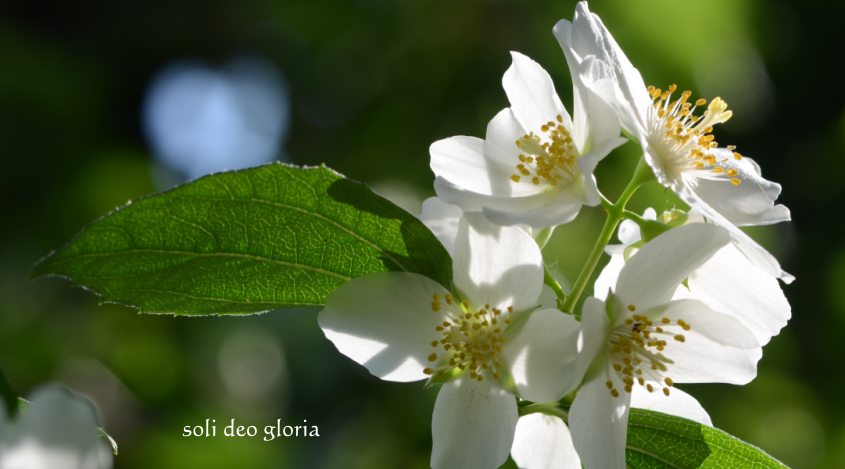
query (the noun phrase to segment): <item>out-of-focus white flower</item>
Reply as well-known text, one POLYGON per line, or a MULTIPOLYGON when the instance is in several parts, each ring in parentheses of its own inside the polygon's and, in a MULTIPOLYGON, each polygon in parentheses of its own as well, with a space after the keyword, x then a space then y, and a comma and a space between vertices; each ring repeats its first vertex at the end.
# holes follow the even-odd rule
POLYGON ((13 420, 7 419, 0 408, 0 466, 4 469, 103 469, 112 467, 113 455, 104 440, 99 437, 95 413, 90 403, 73 395, 61 388, 49 387, 37 391, 32 397, 31 403, 13 420))

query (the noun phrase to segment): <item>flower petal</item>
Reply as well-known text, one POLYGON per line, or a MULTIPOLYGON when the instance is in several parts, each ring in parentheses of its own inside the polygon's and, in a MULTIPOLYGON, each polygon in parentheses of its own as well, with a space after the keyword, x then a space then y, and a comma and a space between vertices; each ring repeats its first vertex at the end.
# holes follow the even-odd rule
POLYGON ((485 140, 485 151, 486 157, 496 164, 498 168, 503 168, 497 177, 501 178, 494 186, 494 195, 501 197, 525 197, 542 193, 549 188, 546 184, 528 184, 524 182, 519 183, 512 180, 511 176, 517 174, 517 165, 520 164, 519 156, 522 152, 514 142, 528 133, 519 122, 510 107, 502 110, 488 123, 485 140))
POLYGON ((508 225, 524 224, 536 229, 567 223, 575 218, 583 205, 587 205, 587 192, 583 190, 585 185, 583 179, 566 190, 551 192, 530 198, 523 198, 524 206, 520 211, 518 204, 519 199, 513 199, 497 206, 491 204, 485 207, 484 212, 491 221, 501 225, 508 225))
POLYGON ((454 242, 457 235, 459 220, 463 213, 459 206, 447 203, 437 197, 431 197, 422 202, 420 219, 432 232, 444 246, 451 256, 454 249, 454 242))
MULTIPOLYGON (((572 24, 568 21, 562 20, 554 27, 554 32, 560 43, 569 67, 570 73, 573 83, 573 125, 572 136, 575 144, 581 154, 590 152, 601 142, 613 139, 619 136, 620 128, 619 120, 611 107, 592 90, 592 82, 604 78, 603 74, 596 60, 585 61, 581 58, 592 53, 587 47, 581 47, 577 52, 571 40, 572 24)), ((599 52, 595 51, 592 56, 599 52)))
POLYGON ((729 241, 728 232, 716 226, 705 224, 689 224, 667 231, 646 244, 628 260, 620 273, 615 292, 626 304, 632 304, 642 311, 654 305, 664 303, 670 299, 678 285, 695 269, 711 257, 715 252, 729 241))
POLYGON ((764 345, 785 326, 791 315, 791 308, 776 278, 770 275, 750 262, 735 246, 729 244, 716 253, 713 257, 691 273, 687 283, 690 288, 680 287, 675 298, 686 297, 700 300, 715 310, 735 317, 752 332, 759 343, 764 345))
POLYGON ((435 175, 446 179, 465 190, 485 195, 510 195, 510 177, 514 167, 507 167, 500 163, 485 156, 485 141, 475 137, 461 136, 456 136, 434 142, 430 147, 430 166, 435 175))
POLYGON ((569 424, 574 445, 585 468, 618 469, 625 469, 625 452, 630 394, 623 392, 617 397, 612 396, 605 385, 610 376, 604 369, 580 389, 569 412, 569 424))
POLYGON ((438 394, 435 404, 432 419, 432 434, 433 442, 431 465, 434 469, 443 468, 497 468, 506 461, 513 439, 518 417, 516 402, 514 396, 488 381, 479 382, 464 378, 445 383, 438 394))
POLYGON ((509 99, 514 114, 525 130, 529 132, 539 133, 541 126, 550 121, 554 121, 557 115, 562 116, 564 128, 572 129, 571 119, 560 100, 556 92, 550 76, 539 64, 524 55, 517 52, 511 52, 512 64, 505 73, 502 80, 503 87, 509 99))
POLYGON ((578 352, 577 343, 581 324, 571 316, 554 309, 533 311, 514 337, 509 338, 502 353, 505 360, 508 364, 520 396, 525 399, 535 402, 555 402, 573 390, 580 382, 580 376, 575 377, 575 364, 578 352))
MULTIPOLYGON (((712 426, 712 422, 708 414, 698 401, 692 396, 677 388, 673 388, 668 396, 658 392, 650 393, 641 386, 634 386, 632 390, 631 401, 631 407, 645 409, 677 416, 698 422, 705 425, 712 426)), ((656 389, 664 384, 654 385, 656 389)))
POLYGON ((755 265, 771 275, 788 284, 794 280, 793 276, 783 270, 775 257, 701 198, 698 194, 688 187, 683 187, 675 192, 693 209, 709 220, 726 229, 730 234, 731 239, 734 245, 755 265))
POLYGON ((444 316, 431 310, 432 294, 446 295, 447 290, 429 278, 417 274, 400 272, 382 272, 360 277, 347 282, 327 297, 325 307, 318 315, 318 322, 326 337, 337 347, 340 352, 365 367, 374 375, 384 380, 404 382, 426 379, 423 369, 427 366, 427 357, 431 352, 430 342, 440 337, 434 328, 442 321, 444 316))
POLYGON ((460 223, 453 258, 453 279, 456 286, 475 307, 486 304, 503 308, 510 306, 519 311, 537 304, 543 282, 543 263, 541 251, 532 237, 518 227, 502 227, 491 223, 480 214, 465 214, 460 223))
POLYGON ((670 324, 661 324, 668 343, 662 353, 672 361, 666 373, 675 383, 705 383, 714 382, 736 384, 746 384, 756 376, 756 365, 762 354, 762 349, 751 332, 734 317, 716 312, 702 302, 695 300, 675 300, 642 313, 656 322, 663 317, 670 319, 670 324), (689 327, 681 327, 679 320, 685 321, 689 327))
POLYGON ((759 225, 766 225, 790 220, 790 211, 783 205, 774 203, 781 191, 781 185, 762 178, 759 166, 750 158, 744 157, 739 160, 735 159, 731 151, 722 148, 711 151, 719 161, 726 171, 736 171, 734 178, 742 182, 736 187, 727 178, 698 178, 693 189, 701 199, 731 222, 738 226, 759 225))
POLYGON ((576 360, 575 379, 580 382, 591 367, 597 362, 606 360, 605 351, 611 325, 605 309, 605 302, 589 296, 582 305, 581 325, 582 329, 579 339, 579 353, 576 360))
POLYGON ((601 62, 598 68, 603 76, 613 86, 593 86, 600 83, 599 76, 583 80, 616 111, 623 128, 632 134, 639 135, 645 119, 643 112, 647 109, 651 102, 641 75, 633 66, 598 16, 590 12, 586 2, 578 2, 571 26, 567 27, 563 20, 555 26, 554 33, 561 46, 575 52, 586 62, 597 60, 601 62))
POLYGON ((560 418, 540 413, 533 413, 518 418, 511 454, 512 458, 521 469, 581 469, 581 463, 577 453, 574 448, 569 430, 564 422, 560 418))
POLYGON ((601 271, 595 281, 594 286, 594 291, 593 295, 600 300, 605 300, 609 291, 616 289, 616 283, 620 273, 625 264, 624 255, 621 253, 611 255, 609 261, 601 271))

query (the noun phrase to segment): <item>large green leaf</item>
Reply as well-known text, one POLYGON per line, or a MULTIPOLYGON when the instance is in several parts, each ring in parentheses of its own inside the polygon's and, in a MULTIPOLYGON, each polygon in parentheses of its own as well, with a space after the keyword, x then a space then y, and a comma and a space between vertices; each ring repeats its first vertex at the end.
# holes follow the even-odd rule
POLYGON ((675 416, 635 408, 630 411, 626 457, 628 465, 633 469, 694 468, 785 468, 786 466, 756 447, 742 441, 718 429, 675 416))
POLYGON ((204 314, 231 314, 259 312, 282 307, 322 305, 327 295, 349 279, 380 271, 410 271, 428 276, 451 287, 451 261, 445 249, 420 221, 363 185, 324 167, 304 168, 281 164, 269 164, 258 168, 214 174, 155 195, 133 201, 87 226, 62 248, 48 255, 34 267, 33 276, 54 275, 65 277, 102 296, 104 300, 136 307, 145 313, 204 314))

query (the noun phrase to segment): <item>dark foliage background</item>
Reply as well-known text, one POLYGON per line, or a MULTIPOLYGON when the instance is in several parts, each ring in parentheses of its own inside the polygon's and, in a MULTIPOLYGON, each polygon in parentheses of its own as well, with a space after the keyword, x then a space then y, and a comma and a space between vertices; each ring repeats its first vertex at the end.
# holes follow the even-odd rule
MULTIPOLYGON (((139 315, 122 307, 98 304, 97 298, 57 280, 30 282, 25 278, 32 263, 109 209, 178 181, 156 158, 141 121, 150 82, 162 68, 178 60, 191 60, 214 69, 237 57, 257 57, 274 65, 285 78, 290 113, 280 157, 299 164, 326 164, 395 198, 412 209, 432 191, 427 149, 432 141, 455 134, 482 135, 488 119, 507 103, 499 83, 513 49, 529 55, 549 69, 566 104, 572 100, 566 65, 550 30, 558 19, 572 16, 574 1, 441 0, 384 1, 380 0, 71 2, 8 0, 0 4, 0 202, 4 220, 0 232, 0 365, 22 396, 43 383, 59 381, 96 401, 105 427, 121 444, 117 467, 426 467, 430 448, 430 414, 435 393, 417 384, 381 383, 335 351, 318 329, 313 311, 279 311, 258 317, 178 318, 139 315), (320 439, 182 439, 182 427, 207 418, 264 426, 275 422, 319 424, 320 439)), ((845 407, 841 403, 845 349, 845 244, 840 230, 845 176, 845 100, 841 91, 842 7, 830 2, 773 0, 594 0, 592 4, 649 82, 661 87, 674 82, 705 97, 723 96, 734 109, 734 119, 716 130, 718 139, 757 159, 767 178, 783 183, 782 201, 792 209, 794 223, 753 231, 799 280, 785 289, 793 307, 793 322, 767 346, 757 380, 747 386, 697 385, 686 388, 708 407, 716 425, 760 446, 794 467, 842 467, 845 463, 845 407)), ((601 224, 601 212, 590 208, 578 222, 559 229, 546 252, 565 282, 576 274, 601 224)), ((630 143, 599 166, 599 186, 612 197, 618 193, 638 154, 630 143)), ((638 207, 668 207, 676 202, 656 185, 634 199, 638 207)))

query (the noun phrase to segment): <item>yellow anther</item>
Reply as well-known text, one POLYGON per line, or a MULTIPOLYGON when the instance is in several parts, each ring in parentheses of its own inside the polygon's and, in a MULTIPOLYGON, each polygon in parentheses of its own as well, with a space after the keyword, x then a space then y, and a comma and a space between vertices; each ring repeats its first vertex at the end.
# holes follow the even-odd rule
POLYGON ((685 336, 680 334, 674 336, 674 339, 679 342, 685 342, 685 336))
POLYGON ((619 393, 616 389, 612 389, 611 388, 610 393, 614 398, 619 397, 619 393))
POLYGON ((423 373, 427 375, 429 375, 433 374, 433 370, 434 369, 426 367, 428 368, 424 368, 423 373))
POLYGON ((743 182, 739 179, 734 177, 730 179, 730 183, 735 186, 738 186, 743 182))
POLYGON ((432 362, 437 360, 437 355, 436 353, 432 353, 427 357, 428 361, 430 361, 432 362))
POLYGON ((737 170, 732 168, 732 169, 727 170, 726 175, 730 177, 736 176, 737 174, 737 170))
POLYGON ((700 98, 695 101, 695 105, 698 106, 702 106, 707 103, 707 100, 702 98, 700 98))
POLYGON ((629 304, 627 307, 628 310, 632 312, 636 310, 636 306, 632 304, 629 304))
POLYGON ((670 395, 670 391, 669 388, 663 388, 663 394, 668 397, 670 395))

